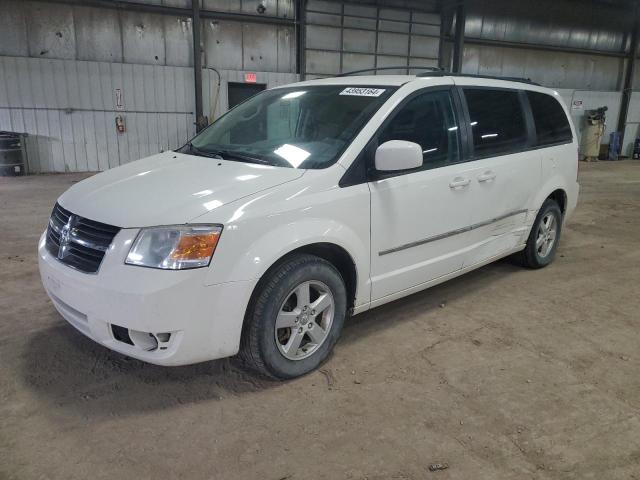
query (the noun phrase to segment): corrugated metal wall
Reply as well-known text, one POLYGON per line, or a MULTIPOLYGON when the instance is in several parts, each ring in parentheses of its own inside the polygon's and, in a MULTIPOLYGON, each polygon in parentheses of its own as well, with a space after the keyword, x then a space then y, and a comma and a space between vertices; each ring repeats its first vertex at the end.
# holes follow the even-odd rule
POLYGON ((12 57, 0 57, 0 129, 29 133, 29 167, 33 172, 93 171, 106 169, 183 144, 194 133, 193 69, 183 67, 12 57), (125 118, 126 134, 116 133, 115 118, 118 114, 125 118), (116 89, 122 94, 121 111, 116 104, 116 89))
MULTIPOLYGON (((593 2, 539 0, 533 4, 503 0, 488 2, 470 0, 465 25, 465 45, 462 72, 476 74, 524 77, 558 90, 570 107, 573 100, 582 100, 582 108, 570 110, 579 135, 585 124, 586 110, 607 106, 607 125, 604 143, 608 143, 610 133, 616 130, 621 101, 621 91, 626 60, 620 55, 629 49, 629 40, 626 32, 630 32, 633 15, 618 5, 593 2), (528 44, 552 48, 584 49, 588 52, 567 52, 538 49, 528 44), (497 44, 481 44, 487 42, 510 42, 516 46, 501 46, 497 44)), ((637 132, 640 112, 639 96, 633 94, 622 153, 629 155, 637 132)), ((640 71, 636 71, 635 86, 640 87, 640 71)))
POLYGON ((467 44, 464 51, 462 72, 478 74, 501 76, 512 76, 529 78, 543 85, 559 88, 563 88, 603 90, 614 90, 618 89, 624 63, 621 58, 591 55, 531 50, 491 46, 492 47, 467 44))
MULTIPOLYGON (((439 54, 440 16, 436 11, 435 2, 423 2, 419 4, 420 9, 402 8, 390 8, 346 2, 339 2, 323 0, 308 0, 306 15, 306 73, 310 78, 369 68, 401 65, 412 66, 437 66, 439 54)), ((398 71, 388 71, 385 73, 407 73, 407 69, 398 71)))
MULTIPOLYGON (((1 0, 0 17, 0 129, 28 133, 27 150, 31 172, 95 171, 107 169, 160 151, 179 147, 195 134, 195 109, 191 18, 63 5, 32 1, 1 0), (117 133, 114 118, 119 115, 124 117, 126 133, 117 133), (122 106, 116 106, 116 89, 122 96, 122 106)), ((203 73, 203 94, 204 114, 212 118, 227 110, 227 81, 243 82, 245 71, 257 73, 257 81, 270 87, 296 81, 294 33, 293 27, 202 19, 203 66, 219 69, 221 76, 219 91, 217 73, 207 69, 203 73), (217 106, 214 116, 211 111, 213 100, 217 106)), ((257 0, 204 0, 203 8, 256 14, 257 0)), ((293 18, 293 0, 263 0, 268 15, 293 18)), ((189 8, 192 0, 140 0, 141 3, 152 3, 189 8)))
POLYGON ((586 126, 586 122, 585 113, 589 110, 596 109, 605 106, 609 108, 606 114, 607 121, 603 143, 608 143, 610 133, 616 131, 622 98, 621 92, 611 91, 601 91, 568 89, 556 89, 570 109, 572 119, 581 140, 583 130, 586 126), (579 108, 575 108, 574 103, 579 106, 579 108))
MULTIPOLYGON (((0 57, 0 129, 28 133, 27 150, 31 172, 96 171, 114 167, 161 151, 177 148, 195 134, 193 84, 193 72, 192 68, 14 57, 0 57), (123 116, 127 131, 122 135, 116 132, 115 116, 123 116), (122 111, 116 104, 116 90, 121 91, 122 111)), ((203 76, 203 93, 204 113, 211 119, 216 118, 228 109, 227 82, 244 82, 244 71, 220 70, 220 83, 215 72, 207 69, 203 76)), ((272 87, 296 81, 298 75, 288 73, 256 72, 257 82, 272 87)))
MULTIPOLYGON (((0 129, 31 133, 28 148, 33 171, 79 171, 109 168, 158 151, 179 146, 194 133, 194 105, 192 27, 190 18, 48 3, 38 1, 0 0, 0 129), (115 115, 124 115, 127 133, 116 134, 115 115), (122 111, 116 105, 116 88, 123 94, 122 111)), ((524 76, 560 90, 569 103, 579 94, 585 109, 608 105, 608 131, 615 129, 624 59, 593 54, 546 51, 472 43, 476 40, 539 44, 620 52, 629 45, 624 33, 628 20, 618 21, 603 4, 590 4, 588 8, 572 8, 570 2, 539 0, 533 9, 524 2, 501 1, 470 3, 467 19, 463 72, 493 75, 524 76)), ((433 66, 438 64, 441 20, 436 0, 308 0, 306 9, 305 66, 309 77, 332 75, 344 71, 388 65, 433 66)), ((245 72, 257 72, 257 81, 270 87, 297 80, 295 30, 292 26, 202 19, 204 114, 214 119, 228 109, 227 82, 243 82, 245 72), (220 88, 217 74, 208 67, 220 70, 220 88)), ((258 4, 266 6, 265 15, 294 19, 294 0, 202 0, 202 8, 257 15, 258 4)), ((640 97, 633 94, 625 152, 635 136, 640 116, 640 97)), ((138 2, 189 8, 192 0, 134 0, 138 2)), ((583 111, 573 111, 575 122, 581 128, 583 111)), ((640 86, 640 68, 634 85, 640 86)))
POLYGON ((545 51, 533 48, 509 48, 496 45, 474 45, 474 40, 510 42, 524 46, 528 44, 575 49, 596 50, 602 52, 620 54, 628 44, 624 33, 630 29, 628 15, 611 5, 607 6, 593 2, 579 7, 579 2, 539 0, 534 4, 504 0, 489 2, 471 1, 465 24, 465 49, 463 63, 463 72, 468 73, 511 76, 524 76, 544 85, 558 88, 600 90, 619 90, 624 64, 624 59, 587 53, 568 53, 556 51, 545 51))

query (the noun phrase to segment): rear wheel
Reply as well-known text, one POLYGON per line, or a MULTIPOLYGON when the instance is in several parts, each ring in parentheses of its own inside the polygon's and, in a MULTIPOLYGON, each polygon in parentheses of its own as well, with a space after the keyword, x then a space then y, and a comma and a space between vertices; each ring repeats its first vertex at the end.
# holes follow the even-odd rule
POLYGON ((338 271, 328 262, 314 255, 300 254, 292 256, 272 270, 260 284, 246 317, 241 350, 241 355, 249 367, 265 375, 280 379, 297 377, 314 369, 325 360, 339 337, 346 313, 347 298, 345 285, 338 271))
POLYGON ((552 199, 547 199, 543 204, 536 218, 531 231, 525 248, 521 254, 521 263, 530 268, 541 268, 549 264, 554 260, 561 233, 562 223, 562 213, 556 201, 552 199))

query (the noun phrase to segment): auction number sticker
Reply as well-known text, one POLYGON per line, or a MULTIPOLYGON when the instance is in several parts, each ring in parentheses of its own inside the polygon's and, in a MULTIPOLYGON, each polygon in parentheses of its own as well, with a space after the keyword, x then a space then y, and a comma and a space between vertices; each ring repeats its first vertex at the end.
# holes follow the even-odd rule
POLYGON ((381 89, 361 87, 348 87, 343 90, 339 95, 363 96, 370 97, 377 97, 384 93, 386 89, 381 89))

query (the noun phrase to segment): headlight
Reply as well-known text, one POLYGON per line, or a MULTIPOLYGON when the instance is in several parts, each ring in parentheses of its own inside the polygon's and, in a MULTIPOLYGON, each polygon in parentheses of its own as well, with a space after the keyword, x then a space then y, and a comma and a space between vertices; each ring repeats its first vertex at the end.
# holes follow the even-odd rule
POLYGON ((196 225, 192 226, 175 226, 144 228, 140 230, 129 252, 125 262, 127 264, 162 269, 175 270, 195 268, 208 266, 217 245, 222 229, 221 225, 196 225))

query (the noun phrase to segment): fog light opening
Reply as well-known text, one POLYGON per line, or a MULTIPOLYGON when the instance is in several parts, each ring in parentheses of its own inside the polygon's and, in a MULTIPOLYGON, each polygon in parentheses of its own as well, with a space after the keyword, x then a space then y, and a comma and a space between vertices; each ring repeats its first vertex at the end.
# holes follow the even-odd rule
POLYGON ((171 338, 171 333, 169 332, 163 332, 161 333, 157 333, 154 335, 156 340, 158 343, 158 348, 161 350, 165 350, 168 348, 168 344, 171 338))
POLYGON ((134 345, 134 344, 129 335, 128 329, 123 327, 111 324, 111 328, 113 336, 116 340, 130 345, 134 345))
POLYGON ((171 334, 167 332, 163 333, 157 333, 156 336, 157 340, 161 343, 165 343, 169 341, 171 334))
POLYGON ((153 334, 146 332, 142 332, 133 330, 129 330, 129 335, 135 346, 144 350, 149 351, 155 351, 158 347, 158 342, 156 338, 153 334))

